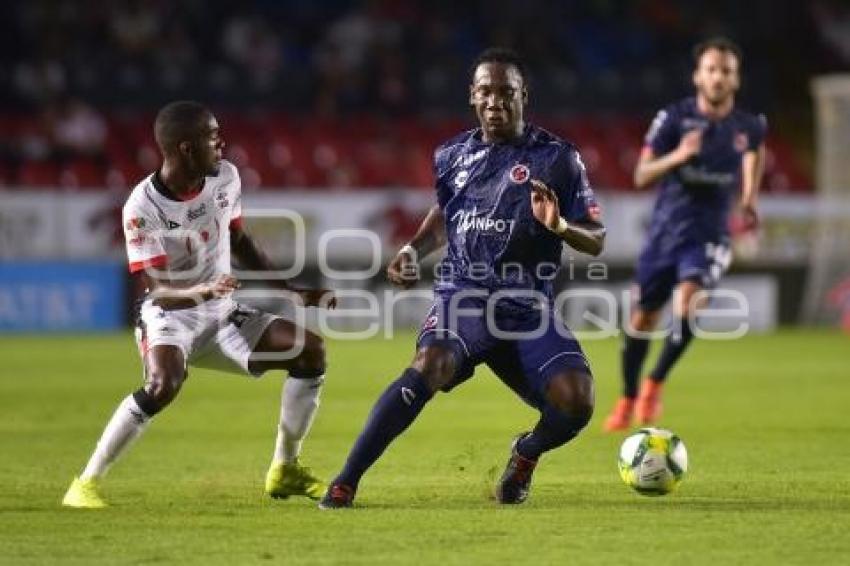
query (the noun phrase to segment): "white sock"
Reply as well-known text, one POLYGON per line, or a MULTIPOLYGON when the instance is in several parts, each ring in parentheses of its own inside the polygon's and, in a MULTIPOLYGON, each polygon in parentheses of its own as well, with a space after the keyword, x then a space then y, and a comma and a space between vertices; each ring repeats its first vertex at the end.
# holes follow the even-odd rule
POLYGON ((131 394, 121 402, 105 428, 93 454, 81 475, 79 479, 99 478, 105 475, 109 467, 118 457, 145 429, 150 417, 141 410, 131 394))
POLYGON ((322 387, 324 376, 315 378, 301 379, 289 377, 285 380, 282 391, 281 414, 273 458, 273 462, 294 463, 300 454, 302 442, 309 431, 320 403, 319 399, 322 387))

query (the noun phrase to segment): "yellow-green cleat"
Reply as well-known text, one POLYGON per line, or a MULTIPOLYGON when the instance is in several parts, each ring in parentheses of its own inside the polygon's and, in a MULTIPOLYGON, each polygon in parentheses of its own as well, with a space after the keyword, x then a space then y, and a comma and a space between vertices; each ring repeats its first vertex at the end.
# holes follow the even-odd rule
POLYGON ((103 508, 108 506, 107 502, 103 499, 99 492, 99 482, 94 478, 84 479, 74 478, 62 501, 62 505, 66 507, 78 508, 95 509, 103 508))
POLYGON ((314 475, 308 467, 302 466, 297 460, 289 465, 282 462, 273 462, 266 475, 265 486, 265 493, 272 497, 285 499, 293 495, 302 495, 314 500, 320 499, 327 488, 326 484, 314 475))

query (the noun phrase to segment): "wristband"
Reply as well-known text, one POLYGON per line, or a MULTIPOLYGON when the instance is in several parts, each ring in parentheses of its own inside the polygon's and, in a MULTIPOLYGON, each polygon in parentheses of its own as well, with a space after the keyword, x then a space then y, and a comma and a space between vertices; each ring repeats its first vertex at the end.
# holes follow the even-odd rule
POLYGON ((559 217, 558 224, 553 231, 558 235, 562 235, 568 230, 569 226, 568 222, 562 217, 559 217))

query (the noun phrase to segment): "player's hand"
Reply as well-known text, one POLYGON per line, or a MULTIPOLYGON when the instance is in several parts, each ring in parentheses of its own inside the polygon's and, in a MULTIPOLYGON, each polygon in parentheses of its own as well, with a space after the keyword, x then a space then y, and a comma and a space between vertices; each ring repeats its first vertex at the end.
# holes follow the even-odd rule
POLYGON ((405 289, 409 288, 416 284, 420 277, 418 261, 407 251, 400 251, 389 264, 387 268, 387 277, 390 282, 405 289))
POLYGON ((337 300, 333 290, 323 289, 303 289, 297 291, 297 292, 301 299, 304 307, 321 307, 329 309, 334 309, 337 305, 337 300))
POLYGON ((703 130, 698 128, 690 131, 683 135, 676 150, 682 162, 689 160, 692 157, 701 153, 703 130))
POLYGON ((213 281, 199 285, 198 292, 205 301, 226 297, 234 291, 239 288, 240 284, 238 280, 231 275, 222 274, 216 277, 213 281))
POLYGON ((740 209, 743 226, 748 231, 756 229, 759 225, 759 216, 755 205, 748 203, 741 203, 740 209))
POLYGON ((557 196, 554 191, 545 185, 542 181, 535 179, 531 179, 532 190, 531 193, 531 204, 533 214, 536 220, 545 226, 549 230, 554 232, 557 228, 559 223, 560 217, 559 205, 557 196))

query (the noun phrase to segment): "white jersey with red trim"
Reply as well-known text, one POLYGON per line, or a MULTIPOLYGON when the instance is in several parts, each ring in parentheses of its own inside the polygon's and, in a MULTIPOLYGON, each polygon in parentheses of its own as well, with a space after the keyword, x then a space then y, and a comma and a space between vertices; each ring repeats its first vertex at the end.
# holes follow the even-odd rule
POLYGON ((179 200, 164 186, 157 173, 153 173, 135 187, 123 208, 122 216, 130 273, 151 268, 153 274, 176 281, 188 286, 209 281, 218 275, 231 273, 230 226, 241 223, 241 182, 235 165, 223 160, 218 175, 206 177, 199 193, 186 200, 179 200))

